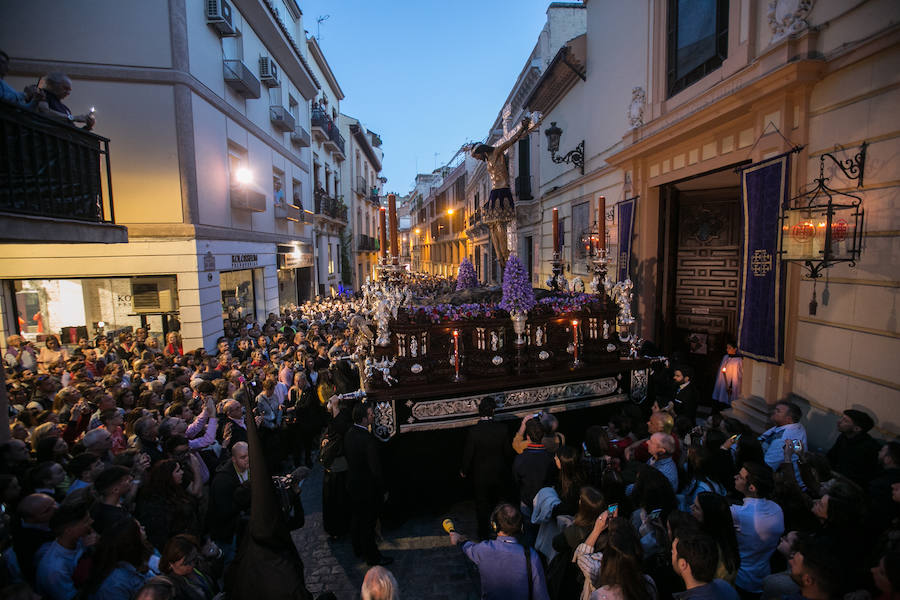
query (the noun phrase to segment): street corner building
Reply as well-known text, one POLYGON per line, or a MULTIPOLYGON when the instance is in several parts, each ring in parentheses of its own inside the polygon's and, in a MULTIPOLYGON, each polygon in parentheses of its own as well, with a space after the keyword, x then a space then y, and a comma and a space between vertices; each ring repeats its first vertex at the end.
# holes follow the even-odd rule
POLYGON ((20 332, 39 344, 47 333, 62 334, 64 344, 144 326, 159 337, 178 328, 187 348, 212 348, 223 332, 223 318, 256 320, 319 295, 332 295, 365 275, 372 246, 373 208, 381 194, 381 137, 339 111, 344 94, 316 41, 304 33, 303 15, 296 0, 183 0, 145 3, 102 2, 88 11, 47 1, 11 6, 0 28, 11 67, 6 83, 19 90, 50 72, 64 71, 73 83, 67 102, 76 113, 96 109, 97 126, 89 132, 5 103, 0 108, 5 134, 13 140, 1 152, 6 171, 0 194, 0 319, 5 336, 20 332), (344 139, 349 134, 356 160, 351 168, 344 139), (72 44, 72 22, 79 23, 80 43, 72 44), (361 261, 349 259, 357 248, 361 261), (360 268, 343 269, 344 261, 360 268))

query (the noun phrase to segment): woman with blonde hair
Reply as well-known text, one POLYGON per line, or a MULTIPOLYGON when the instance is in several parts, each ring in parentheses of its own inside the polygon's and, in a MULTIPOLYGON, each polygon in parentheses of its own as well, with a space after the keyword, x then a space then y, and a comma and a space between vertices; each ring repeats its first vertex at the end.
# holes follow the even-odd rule
POLYGON ((171 331, 166 336, 167 343, 163 350, 164 357, 177 357, 184 355, 182 339, 179 332, 171 331))
POLYGON ((374 566, 368 570, 364 578, 361 591, 361 596, 362 600, 399 600, 399 587, 395 578, 391 572, 383 567, 379 566, 374 566))

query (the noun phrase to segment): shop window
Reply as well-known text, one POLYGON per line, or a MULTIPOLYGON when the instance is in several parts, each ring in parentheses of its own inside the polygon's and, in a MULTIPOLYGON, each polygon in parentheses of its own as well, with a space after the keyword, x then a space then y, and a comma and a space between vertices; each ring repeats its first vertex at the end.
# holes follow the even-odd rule
POLYGON ((13 300, 19 332, 28 339, 40 343, 49 335, 58 335, 63 345, 75 345, 80 337, 91 339, 100 334, 112 335, 142 327, 147 328, 149 334, 162 341, 166 332, 177 327, 178 303, 175 276, 146 278, 140 277, 21 280, 11 281, 13 300))
POLYGON ((728 0, 668 0, 667 31, 667 95, 671 97, 720 67, 727 56, 728 42, 728 0))
POLYGON ((223 312, 235 317, 243 317, 249 315, 256 317, 256 271, 260 271, 260 277, 262 269, 247 269, 232 271, 222 272, 220 278, 220 288, 223 312))

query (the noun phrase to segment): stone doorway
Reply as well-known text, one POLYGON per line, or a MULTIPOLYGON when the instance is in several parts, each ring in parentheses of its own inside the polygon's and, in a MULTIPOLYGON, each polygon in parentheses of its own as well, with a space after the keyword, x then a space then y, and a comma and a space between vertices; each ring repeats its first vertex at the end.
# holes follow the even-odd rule
POLYGON ((663 260, 664 291, 661 297, 662 328, 660 339, 665 352, 678 363, 691 365, 695 372, 695 383, 704 402, 710 397, 727 339, 737 337, 740 295, 740 267, 742 220, 740 201, 739 176, 729 169, 665 186, 661 195, 665 209, 662 213, 665 242, 663 260))

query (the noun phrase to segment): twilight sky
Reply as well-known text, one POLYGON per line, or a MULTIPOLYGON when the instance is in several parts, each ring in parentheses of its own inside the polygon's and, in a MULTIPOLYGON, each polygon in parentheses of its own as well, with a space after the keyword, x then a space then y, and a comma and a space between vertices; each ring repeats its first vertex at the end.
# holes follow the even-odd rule
POLYGON ((331 15, 319 26, 320 44, 346 97, 341 103, 341 112, 357 118, 382 137, 385 156, 382 174, 389 179, 384 190, 405 194, 411 189, 416 172, 429 172, 448 161, 464 142, 484 139, 534 46, 544 24, 549 0, 458 0, 451 2, 432 0, 300 0, 305 26, 310 35, 317 35, 317 17, 331 15))

